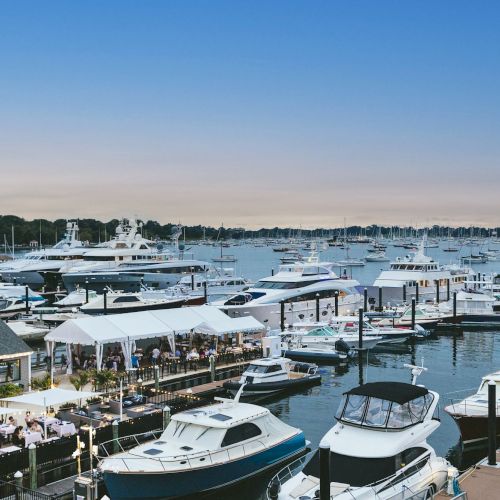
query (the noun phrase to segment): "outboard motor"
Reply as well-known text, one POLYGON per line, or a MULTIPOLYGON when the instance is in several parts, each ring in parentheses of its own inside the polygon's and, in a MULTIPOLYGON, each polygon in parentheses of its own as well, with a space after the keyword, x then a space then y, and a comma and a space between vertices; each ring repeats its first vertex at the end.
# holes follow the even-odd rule
POLYGON ((278 480, 274 479, 270 485, 268 491, 269 499, 274 500, 278 499, 280 490, 281 490, 281 486, 278 480))
POLYGON ((349 345, 342 339, 340 339, 336 341, 334 346, 336 351, 342 353, 349 354, 350 350, 349 345))

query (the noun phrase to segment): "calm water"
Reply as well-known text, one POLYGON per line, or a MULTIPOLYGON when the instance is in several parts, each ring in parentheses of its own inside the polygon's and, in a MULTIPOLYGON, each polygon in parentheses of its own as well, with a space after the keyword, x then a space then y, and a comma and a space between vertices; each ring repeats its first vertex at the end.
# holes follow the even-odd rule
MULTIPOLYGON (((377 381, 410 381, 410 371, 402 366, 406 363, 420 363, 423 357, 428 371, 420 376, 418 381, 441 395, 440 406, 441 427, 428 439, 439 455, 446 456, 459 468, 463 468, 486 454, 483 450, 462 454, 459 445, 459 432, 454 422, 442 409, 448 403, 446 393, 468 389, 472 391, 478 387, 482 376, 500 368, 500 330, 481 330, 475 329, 456 334, 442 335, 410 346, 393 348, 386 352, 369 354, 362 371, 364 382, 377 381)), ((334 424, 334 416, 342 393, 359 384, 360 380, 360 370, 357 361, 344 366, 324 366, 320 368, 322 384, 305 392, 287 395, 275 400, 260 402, 286 423, 301 428, 314 447, 318 445, 321 438, 334 424)), ((224 265, 235 267, 237 273, 254 280, 271 274, 271 269, 278 270, 280 254, 269 248, 242 246, 223 249, 225 253, 237 255, 238 263, 224 265)), ((241 500, 253 500, 262 498, 269 475, 208 497, 226 500, 237 498, 241 500)), ((353 268, 353 276, 364 285, 371 285, 381 269, 389 267, 389 263, 368 263, 364 268, 353 268)), ((220 253, 220 248, 195 247, 190 250, 197 258, 209 260, 220 253)), ((450 254, 434 248, 426 252, 442 263, 451 263, 459 254, 450 254)), ((337 248, 331 248, 321 253, 321 260, 335 260, 345 256, 345 251, 337 248)), ((474 266, 474 271, 484 273, 500 270, 500 263, 491 263, 474 266)), ((351 257, 361 257, 367 253, 368 245, 352 245, 349 252, 351 257)), ((388 247, 386 254, 391 258, 407 254, 407 249, 388 247)), ((462 255, 470 254, 470 247, 462 249, 462 255)), ((473 248, 473 253, 477 252, 478 248, 473 248)))
MULTIPOLYGON (((362 371, 364 382, 377 381, 410 381, 409 370, 402 367, 406 363, 420 363, 423 357, 428 371, 418 381, 441 395, 440 407, 441 427, 428 439, 439 455, 448 457, 461 469, 485 455, 485 451, 462 456, 459 445, 459 432, 453 421, 442 409, 447 403, 446 393, 466 389, 475 390, 479 385, 481 376, 500 369, 500 330, 479 330, 475 329, 456 334, 443 335, 409 346, 393 348, 386 352, 369 354, 362 371)), ((334 424, 334 416, 342 393, 359 384, 360 380, 360 370, 357 362, 351 362, 347 366, 321 366, 322 384, 303 392, 260 403, 288 424, 301 428, 315 448, 321 438, 334 424)), ((267 247, 239 246, 224 249, 224 253, 237 255, 238 261, 234 264, 225 264, 225 267, 235 267, 236 273, 253 280, 270 275, 272 269, 278 270, 280 254, 267 247)), ((270 476, 265 476, 209 496, 210 500, 254 500, 262 498, 270 476)), ((381 269, 389 267, 389 263, 368 263, 364 268, 353 268, 352 275, 364 285, 371 285, 381 269)), ((220 254, 220 249, 214 247, 194 246, 189 250, 196 258, 208 260, 220 254)), ((428 249, 427 253, 442 263, 449 263, 460 254, 447 254, 440 249, 428 249)), ((339 259, 345 256, 345 251, 337 248, 331 248, 321 253, 321 259, 325 261, 339 259)), ((489 263, 475 266, 475 271, 485 273, 500 271, 500 263, 489 263)), ((349 254, 353 257, 361 257, 366 254, 368 245, 352 245, 349 254)), ((387 254, 391 259, 408 253, 405 249, 388 247, 387 254)), ((470 246, 462 250, 463 255, 470 254, 470 246)), ((474 254, 479 248, 472 248, 474 254)))

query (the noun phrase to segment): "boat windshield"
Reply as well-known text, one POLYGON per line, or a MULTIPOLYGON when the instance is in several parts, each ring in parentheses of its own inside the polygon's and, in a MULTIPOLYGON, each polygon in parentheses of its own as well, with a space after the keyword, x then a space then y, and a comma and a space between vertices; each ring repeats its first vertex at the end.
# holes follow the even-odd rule
POLYGON ((265 373, 267 372, 268 366, 256 365, 252 365, 252 364, 248 366, 246 370, 247 373, 265 373))
POLYGON ((418 423, 422 421, 427 413, 433 400, 433 395, 429 393, 425 395, 412 400, 403 404, 373 397, 358 395, 345 395, 336 414, 336 418, 340 421, 347 423, 368 427, 372 427, 390 429, 402 429, 418 423))
POLYGON ((325 326, 324 327, 316 328, 309 331, 304 335, 307 336, 315 336, 324 337, 331 336, 335 335, 335 332, 331 327, 325 326))
POLYGON ((316 283, 316 281, 301 281, 287 282, 265 281, 258 281, 252 288, 273 289, 291 289, 309 286, 310 285, 316 283))

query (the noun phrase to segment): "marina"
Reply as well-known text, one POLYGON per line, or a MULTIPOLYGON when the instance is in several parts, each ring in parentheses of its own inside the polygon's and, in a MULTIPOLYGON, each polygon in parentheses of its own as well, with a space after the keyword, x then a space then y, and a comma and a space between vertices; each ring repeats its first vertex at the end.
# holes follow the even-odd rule
POLYGON ((0 195, 0 500, 500 500, 500 166, 500 57, 500 2, 357 0, 244 2, 240 0, 62 1, 24 0, 2 3, 0 195))

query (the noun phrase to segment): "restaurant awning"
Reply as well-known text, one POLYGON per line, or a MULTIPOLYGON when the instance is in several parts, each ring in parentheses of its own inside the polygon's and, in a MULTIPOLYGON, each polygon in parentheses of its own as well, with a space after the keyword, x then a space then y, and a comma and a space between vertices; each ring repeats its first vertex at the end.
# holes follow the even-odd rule
POLYGON ((46 390, 26 393, 18 396, 0 399, 0 401, 15 408, 19 405, 44 408, 61 405, 61 404, 65 403, 98 396, 98 393, 87 391, 80 391, 56 388, 52 388, 46 390))

